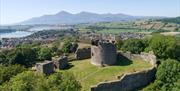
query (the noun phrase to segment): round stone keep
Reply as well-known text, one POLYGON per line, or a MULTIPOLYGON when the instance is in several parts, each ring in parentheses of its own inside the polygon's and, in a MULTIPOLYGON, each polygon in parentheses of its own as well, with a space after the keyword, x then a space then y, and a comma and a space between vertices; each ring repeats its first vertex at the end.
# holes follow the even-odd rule
POLYGON ((117 58, 116 47, 113 43, 105 42, 106 43, 102 42, 99 42, 98 45, 92 45, 91 48, 91 63, 98 66, 108 66, 116 64, 117 58))

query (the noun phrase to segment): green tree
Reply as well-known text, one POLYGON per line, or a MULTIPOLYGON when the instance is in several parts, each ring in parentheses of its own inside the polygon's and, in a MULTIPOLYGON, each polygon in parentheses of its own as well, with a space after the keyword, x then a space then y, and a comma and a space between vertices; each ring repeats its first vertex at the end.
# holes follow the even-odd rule
POLYGON ((19 73, 20 73, 26 70, 25 68, 19 65, 14 65, 6 66, 0 65, 0 85, 5 82, 10 80, 10 78, 18 74, 19 73))
POLYGON ((21 73, 16 76, 15 76, 8 82, 3 84, 0 88, 3 91, 80 91, 81 87, 78 81, 76 81, 73 75, 68 73, 60 73, 58 72, 49 76, 45 76, 41 74, 38 74, 34 72, 30 71, 26 71, 26 72, 21 73))
POLYGON ((116 41, 118 42, 116 43, 118 51, 119 49, 120 51, 123 44, 123 41, 120 39, 116 41))
POLYGON ((37 56, 36 52, 33 48, 29 47, 20 47, 16 48, 17 49, 10 51, 12 52, 9 52, 7 56, 9 63, 10 64, 17 64, 24 65, 26 67, 31 67, 34 63, 35 65, 35 63, 37 60, 37 56))
POLYGON ((63 73, 57 72, 59 73, 56 73, 48 77, 48 81, 49 87, 47 87, 51 90, 49 91, 80 91, 81 87, 80 83, 76 80, 75 80, 74 76, 70 73, 63 73))
MULTIPOLYGON (((20 74, 17 74, 19 75, 13 77, 9 82, 5 83, 1 86, 0 87, 1 90, 4 91, 39 91, 34 89, 36 88, 36 87, 40 85, 37 85, 41 83, 40 82, 45 84, 47 83, 43 82, 43 75, 39 75, 34 73, 35 72, 27 71, 25 72, 24 72, 20 74)), ((43 90, 38 90, 41 91, 43 90)))
POLYGON ((123 51, 130 51, 132 53, 138 53, 143 52, 146 47, 143 41, 144 40, 138 39, 129 39, 125 41, 124 42, 121 48, 123 51))
POLYGON ((73 46, 71 42, 69 41, 64 41, 64 43, 62 47, 62 51, 65 53, 70 53, 71 51, 71 47, 73 46))
POLYGON ((170 58, 176 58, 176 53, 175 51, 177 47, 177 42, 175 38, 175 37, 170 36, 156 35, 154 36, 153 36, 151 40, 150 47, 153 51, 155 55, 159 58, 165 59, 170 58))
POLYGON ((162 61, 162 62, 158 68, 157 71, 156 75, 156 79, 154 83, 151 84, 151 85, 144 89, 144 91, 174 91, 172 90, 176 91, 179 91, 180 89, 180 83, 179 85, 180 79, 179 81, 180 75, 180 63, 178 61, 170 59, 166 59, 168 60, 162 61))
POLYGON ((6 54, 2 52, 0 52, 0 64, 4 64, 2 65, 8 64, 6 56, 6 54))
POLYGON ((52 47, 51 48, 52 52, 52 56, 58 56, 62 54, 62 52, 56 45, 52 47))
POLYGON ((11 59, 9 55, 12 51, 15 51, 13 50, 1 50, 0 55, 0 64, 3 65, 7 65, 5 66, 10 65, 11 65, 11 62, 8 60, 11 59))
POLYGON ((44 60, 51 60, 52 58, 52 52, 51 48, 46 47, 42 47, 44 48, 41 48, 38 54, 39 56, 39 60, 43 61, 44 60))

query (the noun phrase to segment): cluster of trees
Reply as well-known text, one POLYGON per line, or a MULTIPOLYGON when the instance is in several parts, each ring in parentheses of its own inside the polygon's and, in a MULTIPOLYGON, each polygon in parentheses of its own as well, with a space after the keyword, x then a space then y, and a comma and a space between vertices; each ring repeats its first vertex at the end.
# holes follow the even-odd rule
MULTIPOLYGON (((145 40, 139 39, 129 39, 125 41, 124 42, 122 46, 120 45, 122 47, 117 47, 123 50, 121 51, 128 51, 132 53, 136 53, 137 54, 143 51, 144 51, 145 47, 146 49, 146 45, 144 41, 145 40)), ((119 43, 118 42, 118 44, 119 44, 119 43)))
POLYGON ((61 50, 62 52, 67 54, 70 53, 74 53, 78 47, 77 41, 78 43, 78 38, 76 37, 63 37, 59 39, 55 42, 56 44, 55 45, 59 46, 61 42, 62 43, 64 44, 61 46, 61 50))
POLYGON ((0 65, 0 85, 2 85, 2 83, 3 83, 10 80, 10 78, 18 74, 19 73, 20 73, 26 70, 27 69, 22 66, 18 65, 12 65, 8 66, 0 65))
POLYGON ((161 65, 158 66, 156 76, 156 80, 154 82, 144 89, 142 90, 145 91, 179 91, 180 89, 180 78, 179 80, 180 76, 180 62, 179 62, 175 60, 168 59, 164 61, 162 61, 161 65))
POLYGON ((120 39, 117 43, 117 48, 120 50, 124 51, 128 51, 132 53, 136 53, 145 52, 153 51, 156 56, 160 59, 167 59, 169 58, 174 59, 178 59, 179 61, 180 57, 180 44, 179 46, 178 42, 175 37, 171 36, 155 35, 153 36, 151 37, 153 38, 139 39, 129 39, 124 41, 120 41, 120 39))
POLYGON ((35 50, 31 48, 25 47, 18 47, 18 48, 8 51, 7 50, 0 52, 0 57, 1 55, 0 60, 0 64, 6 65, 17 64, 23 65, 27 67, 29 67, 33 64, 34 64, 37 59, 35 50))
POLYGON ((70 53, 75 52, 78 47, 78 44, 77 43, 73 43, 69 41, 65 41, 63 46, 62 47, 62 51, 65 53, 70 53))
POLYGON ((20 45, 13 49, 9 50, 2 50, 0 53, 0 91, 80 91, 81 87, 80 83, 77 81, 73 75, 74 74, 63 72, 64 73, 59 72, 49 75, 39 74, 33 71, 28 71, 28 69, 26 68, 32 67, 36 62, 41 61, 47 60, 51 60, 52 56, 61 55, 63 50, 75 50, 71 48, 77 48, 78 45, 69 41, 65 42, 62 49, 59 49, 59 45, 54 45, 51 47, 45 47, 38 44, 28 45, 20 45))
POLYGON ((19 46, 11 50, 5 50, 0 52, 0 64, 7 65, 19 64, 24 66, 26 67, 30 67, 36 63, 37 61, 50 60, 51 60, 52 55, 53 57, 54 52, 58 51, 56 50, 52 50, 55 49, 54 47, 50 48, 46 47, 42 47, 38 46, 39 47, 33 47, 29 45, 22 45, 20 46, 19 46))
POLYGON ((179 59, 180 55, 180 44, 179 46, 178 42, 175 37, 171 36, 156 35, 156 36, 151 38, 150 43, 150 50, 152 50, 158 58, 163 59, 169 59, 167 58, 175 59, 179 59))
POLYGON ((74 78, 73 74, 67 73, 66 72, 64 73, 58 72, 53 74, 49 76, 44 76, 46 75, 36 73, 32 71, 25 71, 13 77, 7 82, 6 82, 1 85, 0 86, 0 91, 80 91, 81 87, 80 83, 74 78))

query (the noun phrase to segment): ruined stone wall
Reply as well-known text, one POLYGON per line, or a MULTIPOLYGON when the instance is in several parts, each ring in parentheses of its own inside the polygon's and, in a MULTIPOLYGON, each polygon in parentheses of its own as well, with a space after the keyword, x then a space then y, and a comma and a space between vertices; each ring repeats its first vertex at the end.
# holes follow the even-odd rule
POLYGON ((91 91, 134 91, 132 90, 136 89, 146 86, 154 80, 155 76, 156 68, 154 67, 152 68, 151 68, 147 70, 138 72, 130 73, 124 75, 118 80, 113 81, 109 82, 102 82, 95 86, 93 86, 91 87, 91 91))
POLYGON ((107 66, 116 64, 117 59, 116 46, 113 44, 108 42, 102 43, 104 42, 99 42, 98 45, 92 45, 91 48, 91 63, 98 66, 107 66))
POLYGON ((117 56, 118 60, 121 60, 125 58, 125 59, 129 59, 133 61, 135 59, 137 59, 151 63, 153 66, 153 67, 147 70, 143 71, 133 72, 135 73, 129 73, 122 76, 117 76, 117 78, 121 77, 119 78, 121 79, 112 81, 105 82, 101 82, 95 86, 93 86, 91 87, 91 91, 132 91, 136 89, 144 87, 151 83, 153 80, 154 82, 156 70, 156 56, 150 53, 146 53, 142 52, 141 54, 131 54, 130 52, 124 53, 119 52, 118 54, 117 52, 117 56))
POLYGON ((91 48, 83 48, 81 49, 77 49, 77 51, 75 53, 75 58, 79 60, 90 58, 91 58, 91 48))
POLYGON ((151 53, 148 53, 142 52, 139 54, 133 54, 129 52, 123 53, 124 52, 120 52, 116 55, 118 55, 118 60, 121 60, 123 58, 127 58, 133 61, 135 59, 143 60, 144 61, 148 62, 153 65, 156 65, 157 60, 155 55, 151 53))
POLYGON ((67 56, 61 56, 61 57, 55 60, 53 60, 55 68, 60 69, 65 69, 68 65, 68 60, 67 56))
POLYGON ((54 71, 54 65, 52 61, 45 61, 42 63, 36 63, 36 66, 35 66, 38 73, 49 74, 53 73, 54 71))

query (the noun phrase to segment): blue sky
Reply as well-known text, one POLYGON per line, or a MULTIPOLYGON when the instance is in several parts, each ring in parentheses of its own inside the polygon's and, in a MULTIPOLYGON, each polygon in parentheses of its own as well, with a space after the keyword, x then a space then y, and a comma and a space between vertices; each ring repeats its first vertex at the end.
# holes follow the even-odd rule
POLYGON ((47 14, 54 14, 58 12, 63 10, 72 13, 77 13, 83 11, 93 12, 98 13, 122 13, 131 15, 150 16, 167 16, 171 17, 180 16, 180 0, 0 0, 0 24, 8 24, 15 23, 34 17, 36 17, 47 14))

